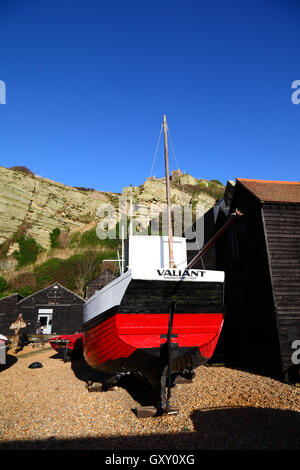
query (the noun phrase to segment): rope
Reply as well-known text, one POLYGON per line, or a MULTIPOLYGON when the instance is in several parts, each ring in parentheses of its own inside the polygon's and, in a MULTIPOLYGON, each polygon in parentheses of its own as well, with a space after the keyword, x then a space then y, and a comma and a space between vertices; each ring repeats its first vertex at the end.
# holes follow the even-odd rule
POLYGON ((178 163, 174 149, 171 137, 169 128, 167 128, 168 133, 171 146, 175 161, 176 167, 178 170, 179 168, 179 167, 178 163))
MULTIPOLYGON (((152 177, 155 164, 157 156, 159 145, 162 133, 163 128, 163 124, 162 123, 160 133, 159 135, 157 144, 154 156, 151 170, 150 177, 152 177)), ((177 169, 179 169, 179 167, 173 144, 169 128, 167 125, 167 131, 169 139, 171 146, 172 152, 174 156, 175 164, 177 169)))
POLYGON ((152 175, 156 159, 159 146, 161 136, 163 128, 163 124, 162 123, 161 128, 157 144, 155 152, 152 166, 151 170, 150 177, 152 177, 152 175))

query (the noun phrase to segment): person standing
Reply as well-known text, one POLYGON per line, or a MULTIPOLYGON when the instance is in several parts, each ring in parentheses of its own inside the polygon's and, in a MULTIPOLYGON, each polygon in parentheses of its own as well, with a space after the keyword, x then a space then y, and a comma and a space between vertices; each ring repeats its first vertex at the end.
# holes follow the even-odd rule
POLYGON ((36 334, 38 334, 38 335, 42 334, 42 325, 40 321, 41 320, 38 320, 36 326, 36 334))
POLYGON ((20 330, 24 328, 26 328, 27 325, 23 318, 22 314, 20 313, 18 316, 17 320, 13 323, 11 324, 10 328, 11 330, 15 330, 13 339, 12 343, 13 349, 15 353, 17 352, 20 344, 20 330))

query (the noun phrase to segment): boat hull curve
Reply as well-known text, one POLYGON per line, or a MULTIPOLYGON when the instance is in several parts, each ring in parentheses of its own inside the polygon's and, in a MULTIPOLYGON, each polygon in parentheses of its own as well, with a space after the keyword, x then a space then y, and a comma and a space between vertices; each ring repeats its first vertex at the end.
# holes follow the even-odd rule
MULTIPOLYGON (((91 367, 108 375, 127 372, 140 371, 144 368, 160 362, 162 366, 166 361, 166 349, 169 315, 164 313, 129 314, 115 313, 109 318, 85 330, 84 355, 86 361, 91 367)), ((216 346, 223 324, 223 313, 196 313, 191 314, 174 313, 171 343, 172 357, 172 371, 178 371, 182 368, 190 367, 194 368, 202 364, 211 358, 216 346)))
POLYGON ((84 333, 84 358, 91 367, 107 375, 138 372, 150 367, 164 368, 168 362, 168 358, 171 350, 172 364, 172 372, 194 368, 210 359, 216 346, 223 324, 223 282, 208 282, 149 280, 134 279, 128 273, 98 292, 85 306, 83 329, 84 333), (171 344, 167 345, 171 305, 174 305, 171 332, 171 344))

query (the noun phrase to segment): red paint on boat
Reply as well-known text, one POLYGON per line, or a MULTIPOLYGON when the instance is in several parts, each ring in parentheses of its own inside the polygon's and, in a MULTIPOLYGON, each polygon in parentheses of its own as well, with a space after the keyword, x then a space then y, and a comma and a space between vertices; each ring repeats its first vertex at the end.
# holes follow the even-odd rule
POLYGON ((48 340, 48 341, 54 350, 58 350, 64 341, 67 346, 67 348, 73 351, 76 351, 83 350, 84 335, 81 331, 81 333, 79 333, 68 335, 62 335, 54 337, 48 340))
MULTIPOLYGON (((84 353, 86 360, 91 367, 96 367, 110 360, 115 360, 121 358, 127 358, 138 349, 143 349, 160 348, 161 344, 167 342, 169 314, 125 314, 116 314, 107 320, 90 329, 85 331, 85 338, 84 353)), ((175 313, 173 322, 172 335, 177 335, 177 337, 172 337, 172 343, 177 343, 178 347, 196 347, 200 350, 201 355, 208 359, 212 356, 218 340, 223 324, 223 313, 201 313, 185 314, 175 313)))

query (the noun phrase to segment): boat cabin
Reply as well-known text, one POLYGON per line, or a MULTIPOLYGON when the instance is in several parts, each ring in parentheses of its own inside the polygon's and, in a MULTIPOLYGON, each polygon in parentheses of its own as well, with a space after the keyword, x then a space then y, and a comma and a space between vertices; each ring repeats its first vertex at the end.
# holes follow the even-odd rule
MULTIPOLYGON (((127 241, 125 255, 125 270, 130 269, 136 272, 142 273, 146 273, 150 270, 154 270, 162 268, 169 268, 169 244, 167 236, 144 236, 129 236, 127 241)), ((186 239, 181 237, 173 237, 173 249, 175 266, 179 269, 185 269, 187 264, 186 239)))

